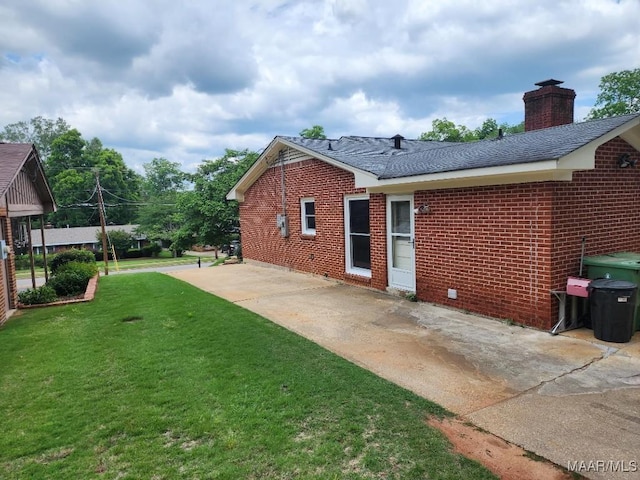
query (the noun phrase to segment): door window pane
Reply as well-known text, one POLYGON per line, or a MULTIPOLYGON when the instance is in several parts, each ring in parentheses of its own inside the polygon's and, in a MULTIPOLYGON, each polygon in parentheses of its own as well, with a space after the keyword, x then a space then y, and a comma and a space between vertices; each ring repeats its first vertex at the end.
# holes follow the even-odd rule
POLYGON ((410 234, 411 228, 411 220, 410 201, 395 201, 391 203, 392 213, 392 233, 410 234))
POLYGON ((412 270, 412 251, 413 247, 410 241, 411 237, 399 236, 394 236, 392 239, 392 267, 404 270, 412 270))

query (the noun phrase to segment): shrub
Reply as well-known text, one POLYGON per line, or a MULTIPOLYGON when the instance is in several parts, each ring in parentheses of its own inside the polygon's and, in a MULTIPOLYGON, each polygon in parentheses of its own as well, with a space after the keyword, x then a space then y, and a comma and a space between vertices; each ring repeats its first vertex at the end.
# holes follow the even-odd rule
POLYGON ((156 243, 154 243, 149 245, 142 247, 141 252, 142 250, 142 256, 147 257, 158 257, 159 253, 162 251, 162 247, 156 243))
POLYGON ((60 267, 56 273, 47 284, 54 289, 57 295, 62 297, 79 295, 85 292, 89 280, 97 273, 97 267, 94 263, 70 262, 60 267))
MULTIPOLYGON (((20 254, 15 256, 15 265, 17 270, 30 270, 31 266, 29 254, 20 254)), ((34 261, 35 267, 42 268, 44 267, 44 259, 42 255, 34 255, 34 261)))
POLYGON ((71 249, 57 254, 52 259, 50 267, 53 274, 57 273, 60 266, 70 262, 74 262, 95 264, 96 258, 92 251, 86 250, 71 249))
POLYGON ((70 271, 54 275, 56 276, 51 277, 47 285, 54 289, 57 295, 63 297, 79 295, 85 291, 88 282, 83 275, 72 271, 70 271))
POLYGON ((60 266, 56 274, 65 273, 71 271, 79 273, 86 276, 87 280, 91 278, 98 273, 98 266, 94 263, 86 263, 73 261, 60 266))
POLYGON ((143 256, 143 251, 139 249, 128 249, 126 253, 126 258, 139 258, 143 256))
POLYGON ((34 289, 29 289, 18 293, 19 302, 25 305, 30 305, 51 303, 57 300, 56 292, 50 285, 44 285, 34 289))

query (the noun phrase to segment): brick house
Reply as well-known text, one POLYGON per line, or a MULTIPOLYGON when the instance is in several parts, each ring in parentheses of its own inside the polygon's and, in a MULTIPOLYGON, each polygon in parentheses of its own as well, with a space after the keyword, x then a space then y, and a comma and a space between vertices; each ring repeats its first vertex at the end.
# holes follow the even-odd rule
POLYGON ((229 193, 227 199, 239 200, 243 258, 321 275, 372 288, 414 292, 419 300, 442 304, 547 330, 558 318, 558 300, 550 291, 564 289, 568 275, 578 275, 582 237, 586 237, 586 255, 595 255, 618 251, 640 251, 640 168, 633 168, 640 159, 640 113, 573 124, 574 90, 559 87, 560 82, 550 79, 524 95, 526 132, 477 142, 457 143, 407 140, 398 135, 392 138, 343 137, 334 141, 277 136, 229 193))
POLYGON ((22 221, 29 225, 32 216, 39 216, 43 225, 43 215, 56 210, 54 199, 44 172, 43 166, 36 149, 33 144, 20 144, 0 143, 0 248, 1 252, 0 271, 0 282, 2 286, 0 290, 0 325, 6 321, 8 312, 17 307, 17 285, 15 273, 15 261, 13 252, 14 238, 14 232, 21 231, 22 221))

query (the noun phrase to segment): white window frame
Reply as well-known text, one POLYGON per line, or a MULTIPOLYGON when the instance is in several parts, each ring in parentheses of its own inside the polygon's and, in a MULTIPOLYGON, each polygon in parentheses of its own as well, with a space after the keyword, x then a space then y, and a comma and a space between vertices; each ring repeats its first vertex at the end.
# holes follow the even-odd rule
MULTIPOLYGON (((367 269, 360 267, 356 267, 352 266, 351 240, 350 223, 350 211, 349 202, 356 200, 366 200, 370 201, 369 195, 344 195, 344 220, 345 242, 345 271, 350 274, 371 278, 371 269, 367 269)), ((369 233, 369 238, 371 238, 371 233, 369 233)))
MULTIPOLYGON (((306 214, 306 204, 310 203, 314 203, 314 211, 315 209, 315 201, 313 197, 304 197, 306 198, 301 198, 300 202, 301 222, 301 233, 304 235, 316 236, 316 228, 309 228, 307 221, 308 217, 306 214)), ((313 216, 315 221, 317 214, 316 216, 315 212, 313 216)))

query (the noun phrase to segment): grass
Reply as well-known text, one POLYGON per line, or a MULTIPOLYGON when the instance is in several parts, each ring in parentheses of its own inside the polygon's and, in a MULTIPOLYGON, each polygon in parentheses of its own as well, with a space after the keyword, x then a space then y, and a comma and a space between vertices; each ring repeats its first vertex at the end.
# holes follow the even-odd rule
POLYGON ((425 424, 426 417, 448 415, 445 410, 346 361, 316 345, 248 311, 170 277, 155 273, 102 277, 94 302, 20 312, 0 329, 0 479, 70 479, 74 478, 171 479, 307 478, 312 479, 481 479, 496 478, 479 464, 454 453, 441 433, 425 424))
MULTIPOLYGON (((189 256, 185 255, 181 257, 174 258, 169 255, 164 255, 156 258, 139 258, 118 260, 118 270, 124 270, 170 266, 197 263, 197 256, 189 256)), ((29 268, 24 270, 18 270, 16 273, 16 279, 24 279, 31 278, 31 272, 29 268)), ((36 277, 44 277, 44 268, 35 268, 36 277)), ((116 271, 116 266, 114 260, 109 260, 109 271, 116 271)), ((100 271, 104 272, 104 262, 100 261, 96 263, 100 271)), ((209 261, 209 258, 203 257, 203 261, 209 261)))

